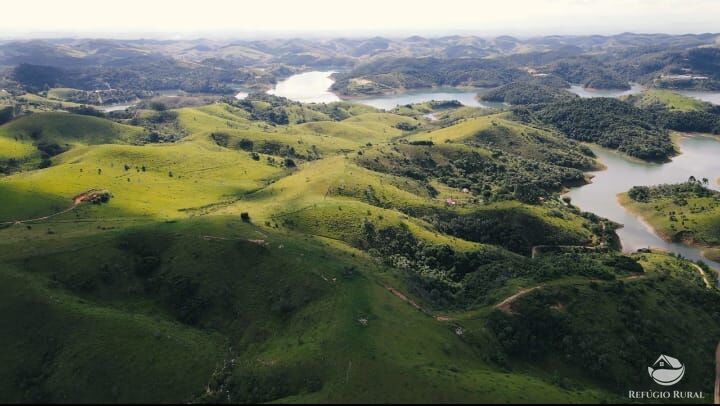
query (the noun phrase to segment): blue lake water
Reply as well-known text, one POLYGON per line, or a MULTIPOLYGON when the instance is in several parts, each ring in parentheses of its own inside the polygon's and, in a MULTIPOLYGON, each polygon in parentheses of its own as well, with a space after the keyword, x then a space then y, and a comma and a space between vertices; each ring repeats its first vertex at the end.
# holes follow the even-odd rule
MULTIPOLYGON (((594 178, 591 184, 571 189, 567 194, 581 210, 591 212, 624 225, 618 232, 624 251, 631 252, 641 248, 656 248, 676 253, 694 260, 702 260, 719 270, 720 264, 705 259, 699 249, 681 244, 664 241, 641 219, 626 210, 618 203, 617 194, 628 191, 632 186, 684 182, 691 176, 712 179, 712 187, 717 189, 715 181, 720 175, 720 142, 719 138, 703 135, 687 135, 678 140, 682 153, 667 164, 648 163, 632 159, 612 151, 595 146, 591 147, 607 169, 592 174, 594 178)), ((385 96, 353 99, 352 101, 383 109, 391 109, 399 105, 436 100, 457 100, 467 106, 480 107, 503 107, 501 103, 487 103, 477 100, 477 94, 483 89, 471 89, 442 88, 401 93, 385 96)), ((332 102, 342 100, 329 89, 333 82, 331 76, 333 72, 314 71, 295 75, 279 83, 269 93, 303 102, 332 102)), ((590 90, 575 85, 569 90, 583 97, 618 97, 641 92, 643 87, 634 84, 630 90, 590 90)), ((707 97, 715 101, 720 94, 708 95, 702 93, 692 97, 707 97)))
POLYGON ((702 256, 701 250, 678 243, 667 242, 657 236, 651 228, 637 216, 626 210, 617 200, 617 195, 628 190, 634 186, 648 186, 666 183, 676 183, 687 181, 690 176, 694 176, 698 179, 707 178, 711 180, 710 187, 717 190, 716 180, 720 174, 720 140, 716 137, 704 135, 686 135, 678 141, 682 153, 670 162, 662 164, 639 161, 600 147, 590 146, 607 169, 592 173, 593 177, 592 183, 572 189, 567 195, 572 198, 572 203, 584 211, 591 212, 624 225, 618 232, 624 251, 632 252, 642 248, 656 248, 680 254, 685 257, 695 260, 702 260, 716 269, 720 269, 720 263, 709 261, 702 256))
POLYGON ((567 90, 583 98, 600 97, 618 97, 640 93, 644 90, 643 86, 636 84, 632 84, 630 89, 591 89, 585 88, 580 85, 573 85, 567 90))
MULTIPOLYGON (((481 102, 477 97, 478 93, 487 89, 463 88, 446 87, 403 92, 387 95, 372 97, 353 98, 348 101, 369 105, 376 108, 389 110, 401 105, 431 101, 444 101, 457 100, 466 106, 475 107, 490 107, 499 108, 505 106, 501 103, 481 102)), ((333 83, 331 76, 334 72, 330 71, 313 71, 294 75, 282 81, 278 82, 274 88, 268 91, 269 94, 284 97, 296 101, 307 103, 328 103, 342 100, 341 98, 329 90, 333 83)), ((248 93, 238 93, 237 97, 241 98, 246 97, 248 93)))

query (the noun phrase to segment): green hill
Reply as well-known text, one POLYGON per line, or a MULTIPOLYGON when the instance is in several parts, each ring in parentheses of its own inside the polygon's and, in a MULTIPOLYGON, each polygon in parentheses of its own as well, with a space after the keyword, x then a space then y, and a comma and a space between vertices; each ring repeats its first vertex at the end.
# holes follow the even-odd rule
POLYGON ((676 153, 669 136, 667 129, 660 125, 648 111, 638 108, 627 102, 610 98, 588 98, 572 101, 564 101, 550 104, 542 107, 535 113, 535 117, 547 124, 554 126, 564 133, 567 137, 581 141, 592 142, 608 148, 616 149, 628 155, 645 160, 656 161, 666 160, 676 153))
MULTIPOLYGON (((1 127, 2 154, 20 156, 40 141, 65 146, 46 168, 22 168, 0 179, 0 362, 0 400, 8 402, 360 402, 609 402, 624 398, 627 389, 648 383, 641 373, 660 351, 674 351, 695 366, 683 385, 710 393, 714 344, 720 339, 716 309, 720 296, 689 262, 656 252, 627 256, 615 250, 615 225, 561 201, 564 186, 585 182, 584 171, 597 167, 592 155, 579 144, 541 126, 520 123, 508 114, 482 115, 461 107, 443 107, 443 119, 430 123, 412 106, 387 114, 347 104, 303 107, 308 121, 273 122, 261 106, 215 103, 172 111, 185 137, 175 142, 135 145, 147 132, 127 124, 132 118, 105 119, 59 113, 26 115, 1 127), (662 328, 681 313, 685 334, 680 349, 677 330, 662 328), (674 306, 666 315, 656 310, 660 305, 674 306), (617 346, 630 356, 611 352, 617 346)), ((270 98, 267 102, 275 114, 300 107, 270 98)))
POLYGON ((137 140, 143 133, 143 129, 114 123, 110 121, 95 117, 62 113, 37 113, 21 117, 5 125, 0 128, 0 136, 21 141, 29 141, 35 143, 40 143, 64 145, 91 145, 115 143, 129 143, 137 140))
POLYGON ((620 202, 628 209, 638 214, 646 221, 666 240, 685 243, 705 247, 704 255, 716 260, 720 251, 720 208, 718 204, 719 194, 704 187, 703 181, 692 181, 687 183, 672 185, 660 185, 652 187, 635 187, 620 196, 620 202))

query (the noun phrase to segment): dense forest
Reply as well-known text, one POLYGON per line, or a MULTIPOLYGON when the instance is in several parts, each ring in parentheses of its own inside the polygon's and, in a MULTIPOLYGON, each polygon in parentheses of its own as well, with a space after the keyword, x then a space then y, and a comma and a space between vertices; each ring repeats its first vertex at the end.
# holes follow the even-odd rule
POLYGON ((16 67, 12 73, 12 78, 28 90, 35 92, 55 87, 85 90, 108 89, 121 89, 127 91, 138 91, 178 89, 189 92, 222 93, 232 93, 231 83, 241 84, 247 81, 253 76, 249 73, 244 73, 235 69, 224 70, 209 67, 203 68, 192 68, 171 60, 160 60, 155 63, 136 66, 130 65, 114 67, 65 69, 49 66, 22 64, 16 67))
POLYGON ((557 88, 541 84, 520 82, 514 82, 491 90, 481 96, 482 100, 507 103, 511 105, 523 105, 554 102, 563 99, 576 97, 568 92, 557 88))
POLYGON ((666 160, 676 153, 666 129, 658 125, 651 114, 626 102, 610 98, 591 98, 557 102, 542 106, 527 114, 521 110, 517 112, 522 116, 538 120, 557 128, 570 138, 581 141, 592 142, 608 148, 616 149, 627 154, 641 159, 659 161, 666 160))
POLYGON ((359 66, 347 73, 338 74, 333 89, 343 94, 351 95, 360 91, 354 87, 357 81, 351 80, 357 77, 361 77, 372 82, 375 89, 371 90, 364 86, 361 93, 380 93, 388 89, 405 89, 424 88, 436 86, 461 86, 492 87, 511 82, 525 75, 521 71, 502 61, 480 58, 443 59, 435 58, 386 58, 367 63, 359 66))

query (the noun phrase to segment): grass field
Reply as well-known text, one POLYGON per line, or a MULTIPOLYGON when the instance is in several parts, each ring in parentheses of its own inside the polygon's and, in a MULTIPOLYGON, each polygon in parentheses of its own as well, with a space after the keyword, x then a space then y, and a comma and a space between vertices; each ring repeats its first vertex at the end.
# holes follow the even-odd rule
POLYGON ((5 137, 0 137, 0 159, 4 160, 7 159, 23 159, 35 153, 35 148, 30 143, 14 140, 16 139, 5 137))
MULTIPOLYGON (((654 328, 631 330, 634 340, 622 341, 628 306, 635 306, 658 327, 681 312, 692 325, 683 342, 697 345, 695 351, 677 352, 699 366, 687 380, 705 390, 712 366, 702 359, 712 351, 707 344, 720 338, 712 311, 718 299, 688 262, 656 252, 630 258, 614 253, 584 254, 584 245, 601 246, 600 223, 560 201, 558 190, 531 204, 508 197, 489 200, 440 174, 459 160, 475 157, 497 183, 505 180, 495 174, 536 170, 551 161, 588 168, 595 162, 576 145, 554 133, 519 124, 505 115, 479 116, 462 108, 443 112, 452 119, 433 124, 419 117, 414 108, 389 114, 347 103, 318 107, 290 105, 287 125, 260 119, 266 110, 279 108, 266 101, 253 101, 253 107, 220 103, 172 110, 183 139, 170 143, 144 144, 149 130, 140 126, 154 112, 139 112, 140 119, 121 122, 57 112, 26 115, 0 127, 0 158, 38 157, 44 143, 63 147, 46 168, 28 167, 0 179, 0 401, 13 402, 384 402, 604 402, 621 400, 627 388, 610 374, 580 370, 577 365, 605 362, 607 369, 636 384, 629 372, 646 368, 644 357, 681 333, 654 328), (581 251, 538 255, 512 250, 519 245, 568 244, 581 251), (537 285, 543 286, 520 300, 514 316, 493 307, 505 298, 537 285), (384 247, 368 248, 367 226, 399 237, 384 247), (581 341, 587 355, 567 351, 559 332, 581 341), (93 203, 76 199, 88 191, 107 192, 110 200, 93 203), (430 160, 429 175, 406 174, 401 169, 430 160), (656 315, 662 294, 675 307, 671 316, 656 315), (517 351, 513 342, 546 351, 542 356, 517 351), (612 347, 642 354, 630 360, 613 355, 612 347), (560 329, 533 330, 556 318, 560 329), (678 297, 697 298, 680 305, 678 297), (432 140, 434 145, 411 143, 432 140)), ((488 181, 488 192, 503 189, 488 181)))
MULTIPOLYGON (((362 254, 317 241, 297 239, 291 234, 271 232, 228 217, 211 219, 135 227, 123 232, 88 227, 85 235, 53 242, 54 252, 17 250, 17 246, 27 246, 27 240, 1 244, 0 257, 5 265, 1 272, 5 299, 2 313, 38 314, 30 318, 4 317, 3 339, 11 341, 20 329, 41 329, 33 341, 14 342, 12 352, 3 353, 5 370, 13 376, 23 369, 27 382, 18 389, 5 388, 5 399, 62 400, 63 393, 77 399, 99 399, 108 401, 161 400, 187 400, 199 395, 229 355, 235 357, 238 379, 229 381, 233 400, 260 401, 276 396, 291 401, 419 401, 515 400, 521 387, 528 400, 538 396, 559 401, 596 401, 607 396, 600 392, 557 389, 541 378, 499 371, 479 358, 472 347, 455 336, 453 327, 434 321, 393 296, 375 281, 362 254), (119 382, 112 378, 150 358, 154 365, 119 382), (160 259, 157 268, 147 271, 134 258, 152 255, 160 259), (176 296, 189 284, 195 307, 188 309, 176 296), (63 341, 50 340, 46 350, 37 351, 43 337, 63 337, 63 341), (244 386, 243 377, 263 389, 259 394, 244 386), (171 321, 175 314, 191 317, 182 325, 171 321), (159 293, 147 300, 141 292, 151 287, 159 293), (359 274, 346 274, 342 269, 361 266, 359 274), (236 354, 227 354, 228 338, 236 354), (264 245, 247 241, 263 237, 264 245), (185 391, 168 391, 181 384, 185 391), (23 264, 21 273, 12 264, 23 264), (142 348, 142 358, 133 353, 142 348), (26 386, 35 392, 22 392, 26 386)), ((40 232, 19 229, 41 240, 52 238, 40 232)))
POLYGON ((658 105, 663 106, 670 110, 683 112, 700 111, 704 111, 708 104, 691 97, 684 96, 669 90, 657 89, 648 89, 638 96, 638 105, 648 107, 654 105, 658 105))
POLYGON ((19 118, 0 127, 0 137, 9 138, 22 141, 26 141, 76 145, 88 145, 118 143, 129 143, 137 140, 145 131, 141 128, 119 124, 100 118, 62 113, 37 113, 19 118))
POLYGON ((676 194, 670 193, 654 196, 647 201, 638 201, 631 199, 626 192, 619 197, 621 204, 633 212, 639 215, 646 221, 664 238, 671 241, 683 242, 711 248, 720 246, 720 208, 718 204, 718 198, 713 192, 703 196, 691 193, 676 194))

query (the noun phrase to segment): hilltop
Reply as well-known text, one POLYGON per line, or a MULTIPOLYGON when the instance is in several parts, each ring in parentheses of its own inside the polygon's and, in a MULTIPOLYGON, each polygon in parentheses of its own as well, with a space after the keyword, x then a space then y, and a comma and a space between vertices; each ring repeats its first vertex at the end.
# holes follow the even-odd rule
POLYGON ((0 314, 1 399, 8 402, 389 402, 615 402, 629 389, 647 381, 635 370, 667 351, 694 366, 678 388, 712 390, 713 352, 720 336, 717 308, 720 297, 709 269, 663 253, 622 254, 617 248, 616 224, 580 210, 560 197, 566 188, 587 182, 586 172, 600 167, 590 150, 555 127, 539 120, 521 120, 518 113, 468 108, 449 103, 425 103, 384 111, 352 103, 302 104, 267 95, 250 95, 246 100, 223 99, 173 108, 146 105, 120 113, 96 116, 57 111, 21 113, 0 128, 0 162, 23 161, 0 178, 0 314), (41 144, 60 146, 40 162, 41 144))

